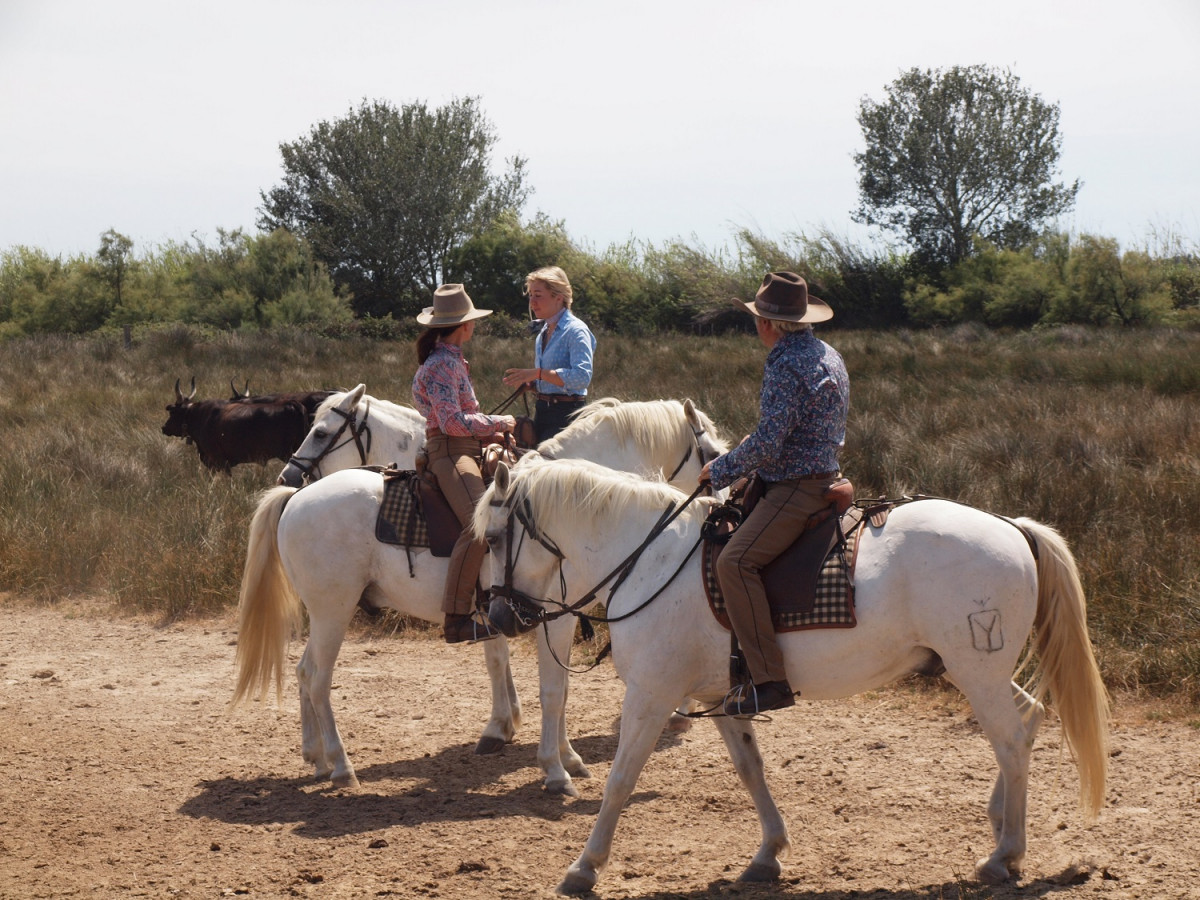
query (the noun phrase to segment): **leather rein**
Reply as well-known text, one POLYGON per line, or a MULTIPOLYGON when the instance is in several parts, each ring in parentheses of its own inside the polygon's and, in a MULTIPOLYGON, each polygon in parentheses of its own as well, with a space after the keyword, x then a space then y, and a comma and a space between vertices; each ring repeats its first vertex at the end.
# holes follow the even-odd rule
POLYGON ((330 454, 341 447, 353 442, 360 456, 360 465, 366 465, 372 442, 372 433, 368 423, 370 411, 370 399, 364 402, 361 424, 358 419, 358 403, 348 414, 335 406, 332 411, 343 417, 343 422, 333 434, 325 448, 312 457, 292 456, 287 463, 298 468, 307 479, 311 480, 314 472, 319 471, 319 463, 330 454), (338 441, 346 431, 348 434, 344 440, 338 441))
MULTIPOLYGON (((705 483, 699 485, 686 500, 677 506, 673 504, 664 511, 641 544, 592 589, 574 603, 566 604, 567 588, 562 566, 565 557, 555 542, 539 530, 533 522, 530 505, 527 498, 518 506, 510 506, 506 524, 504 585, 492 585, 490 594, 507 602, 522 632, 540 625, 546 629, 549 622, 567 615, 575 615, 586 627, 592 622, 618 622, 635 615, 660 596, 682 571, 703 539, 698 539, 672 575, 650 596, 634 609, 615 617, 589 615, 581 610, 594 601, 599 591, 611 581, 606 606, 610 603, 616 591, 632 571, 646 548, 702 493, 711 494, 711 485, 705 483), (542 602, 515 588, 513 571, 527 535, 558 559, 560 601, 547 598, 542 602), (514 549, 515 524, 518 520, 523 527, 520 541, 514 549), (555 609, 546 609, 545 603, 551 604, 555 609)), ((700 440, 707 431, 691 428, 694 442, 689 445, 682 459, 672 473, 670 481, 679 473, 695 451, 703 461, 700 440)), ((611 650, 610 640, 587 668, 582 670, 572 669, 556 656, 548 639, 547 642, 556 661, 566 671, 577 673, 586 672, 600 663, 611 650)), ((492 506, 504 506, 507 502, 492 500, 492 506)))

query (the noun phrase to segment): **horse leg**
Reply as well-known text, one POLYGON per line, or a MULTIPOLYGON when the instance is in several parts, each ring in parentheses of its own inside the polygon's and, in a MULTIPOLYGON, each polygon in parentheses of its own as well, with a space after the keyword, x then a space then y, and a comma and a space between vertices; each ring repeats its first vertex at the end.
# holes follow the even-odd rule
POLYGON ((491 685, 492 705, 491 716, 475 749, 475 754, 486 755, 500 752, 506 744, 512 741, 520 720, 520 705, 511 671, 508 641, 502 637, 484 642, 484 655, 491 685))
POLYGON ((781 872, 780 858, 787 855, 790 845, 786 825, 772 797, 765 778, 764 766, 751 721, 726 717, 715 717, 713 720, 728 750, 739 777, 750 793, 758 815, 762 832, 762 842, 750 864, 739 877, 738 881, 757 882, 776 881, 781 872))
POLYGON ((583 778, 590 777, 590 772, 570 743, 566 727, 565 708, 568 691, 569 675, 564 666, 568 665, 576 626, 575 617, 566 616, 551 622, 538 633, 539 696, 542 708, 542 727, 537 756, 539 764, 545 774, 544 788, 548 793, 577 797, 578 791, 572 781, 572 775, 583 778))
POLYGON ((605 787, 599 813, 581 855, 568 869, 564 878, 557 888, 557 893, 571 895, 587 894, 592 890, 611 853, 612 842, 620 814, 632 793, 639 775, 655 746, 672 707, 679 698, 665 702, 662 697, 641 689, 631 681, 623 702, 618 746, 605 787))
POLYGON ((1018 874, 1026 851, 1026 819, 1029 767, 1033 736, 1042 716, 1041 710, 1034 706, 1032 716, 1024 718, 1018 708, 1018 703, 1028 711, 1033 698, 1021 691, 1015 702, 1011 682, 1000 685, 959 684, 994 751, 1000 771, 988 804, 988 815, 997 843, 991 855, 976 862, 976 877, 983 884, 999 884, 1018 874))
MULTIPOLYGON (((1036 734, 1044 718, 1045 707, 1014 682, 1011 686, 1013 698, 1016 703, 1027 732, 1026 743, 1031 749, 1036 734)), ((1002 770, 998 775, 988 806, 988 814, 995 840, 999 842, 1002 838, 1004 818, 1005 786, 1004 774, 1002 770)))
POLYGON ((300 684, 302 715, 302 734, 314 728, 319 736, 316 741, 322 750, 310 758, 307 737, 305 741, 305 758, 314 764, 317 777, 328 775, 336 787, 357 788, 359 783, 344 746, 334 718, 330 698, 334 666, 344 638, 348 618, 314 617, 310 608, 310 639, 296 671, 300 684), (304 720, 307 705, 311 716, 311 723, 304 720))
POLYGON ((328 763, 315 708, 310 694, 308 673, 313 669, 309 660, 311 642, 306 647, 296 670, 298 677, 302 740, 302 755, 305 762, 313 765, 315 777, 319 779, 327 778, 332 770, 332 764, 328 763))

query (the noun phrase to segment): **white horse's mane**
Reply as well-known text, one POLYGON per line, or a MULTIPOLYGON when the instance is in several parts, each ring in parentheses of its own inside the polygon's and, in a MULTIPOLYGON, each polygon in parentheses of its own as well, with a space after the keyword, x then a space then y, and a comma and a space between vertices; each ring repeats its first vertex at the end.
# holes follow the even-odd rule
MULTIPOLYGON (((539 445, 539 451, 548 456, 558 458, 571 455, 569 448, 574 441, 586 439, 602 427, 611 427, 616 440, 621 443, 632 443, 650 456, 657 457, 684 452, 692 438, 686 429, 679 426, 685 421, 683 405, 679 400, 660 400, 623 402, 614 398, 601 398, 580 409, 562 432, 539 445)), ((713 441, 724 452, 728 446, 719 438, 711 419, 697 408, 698 419, 713 441)))
MULTIPOLYGON (((510 470, 507 503, 511 507, 527 504, 528 511, 540 531, 577 527, 580 518, 594 520, 602 529, 606 522, 633 514, 660 514, 670 506, 680 506, 689 496, 665 482, 611 469, 583 459, 545 459, 535 454, 528 454, 510 470)), ((491 502, 495 488, 494 483, 477 505, 474 523, 477 535, 483 536, 486 530, 491 502)), ((694 502, 680 517, 686 520, 702 521, 716 500, 704 497, 694 502)))
MULTIPOLYGON (((418 411, 410 406, 395 403, 364 393, 360 401, 369 400, 372 409, 381 410, 392 417, 401 419, 424 428, 425 420, 418 411)), ((321 417, 353 391, 343 391, 332 394, 319 405, 313 419, 321 417)))

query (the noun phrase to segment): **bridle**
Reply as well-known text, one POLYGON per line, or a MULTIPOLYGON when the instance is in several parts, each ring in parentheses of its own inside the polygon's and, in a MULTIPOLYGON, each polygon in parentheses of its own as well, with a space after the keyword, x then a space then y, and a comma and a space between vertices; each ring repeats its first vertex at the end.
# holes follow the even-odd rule
MULTIPOLYGON (((509 606, 520 631, 527 631, 539 625, 546 627, 549 622, 571 614, 586 622, 618 622, 635 615, 661 595, 688 563, 703 538, 697 540, 675 571, 657 590, 635 608, 618 616, 594 616, 581 611, 595 600, 599 591, 610 582, 607 604, 611 604, 615 592, 630 574, 646 548, 703 492, 710 490, 710 485, 704 484, 698 486, 689 497, 678 505, 672 504, 666 508, 641 544, 594 587, 572 604, 566 604, 567 589, 563 567, 565 556, 555 542, 539 530, 534 523, 528 498, 516 505, 506 500, 491 500, 492 507, 507 507, 504 585, 492 585, 490 595, 504 600, 509 606), (558 559, 560 601, 548 598, 539 600, 515 588, 513 574, 527 535, 558 559), (515 524, 518 520, 523 527, 520 543, 514 548, 515 524)), ((608 645, 596 657, 589 668, 594 667, 608 654, 608 645)), ((556 662, 565 669, 572 671, 555 655, 556 662)))
POLYGON ((343 418, 342 423, 329 440, 327 445, 314 456, 308 457, 292 456, 288 461, 288 465, 294 466, 302 472, 306 479, 312 480, 314 472, 320 477, 319 465, 322 460, 341 447, 353 442, 360 456, 360 465, 366 465, 372 441, 372 435, 368 422, 370 403, 369 398, 364 400, 361 424, 358 419, 358 403, 347 413, 336 407, 331 410, 343 418), (348 432, 347 436, 339 442, 339 437, 348 432))
POLYGON ((691 458, 693 452, 695 452, 702 466, 711 460, 705 458, 701 440, 707 433, 706 427, 694 428, 688 422, 688 426, 694 440, 688 446, 682 458, 666 480, 671 483, 691 458))

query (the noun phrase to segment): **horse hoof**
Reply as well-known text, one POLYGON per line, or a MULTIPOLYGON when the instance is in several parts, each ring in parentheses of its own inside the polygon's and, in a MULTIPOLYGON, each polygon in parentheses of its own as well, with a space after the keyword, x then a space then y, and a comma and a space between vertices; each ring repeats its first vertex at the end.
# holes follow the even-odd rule
POLYGON ((1013 874, 1004 864, 986 858, 980 860, 976 866, 976 878, 983 885, 996 886, 1009 880, 1013 874))
POLYGON ((353 771, 347 774, 334 777, 331 780, 334 787, 341 789, 357 790, 360 786, 359 780, 353 771))
POLYGON ((585 895, 591 892, 596 882, 595 876, 588 876, 575 872, 569 872, 556 889, 556 894, 571 896, 585 895))
POLYGON ((738 882, 772 882, 778 880, 781 872, 781 867, 777 862, 773 865, 753 862, 739 875, 738 882))
POLYGON ((547 782, 545 785, 545 792, 550 795, 563 796, 574 798, 579 798, 579 791, 571 780, 559 782, 547 782))
POLYGON ((576 764, 570 764, 565 766, 570 775, 576 778, 592 778, 590 771, 581 760, 576 764))
POLYGON ((491 755, 499 753, 503 750, 506 742, 500 738, 489 736, 484 736, 480 738, 474 751, 475 755, 491 755))

